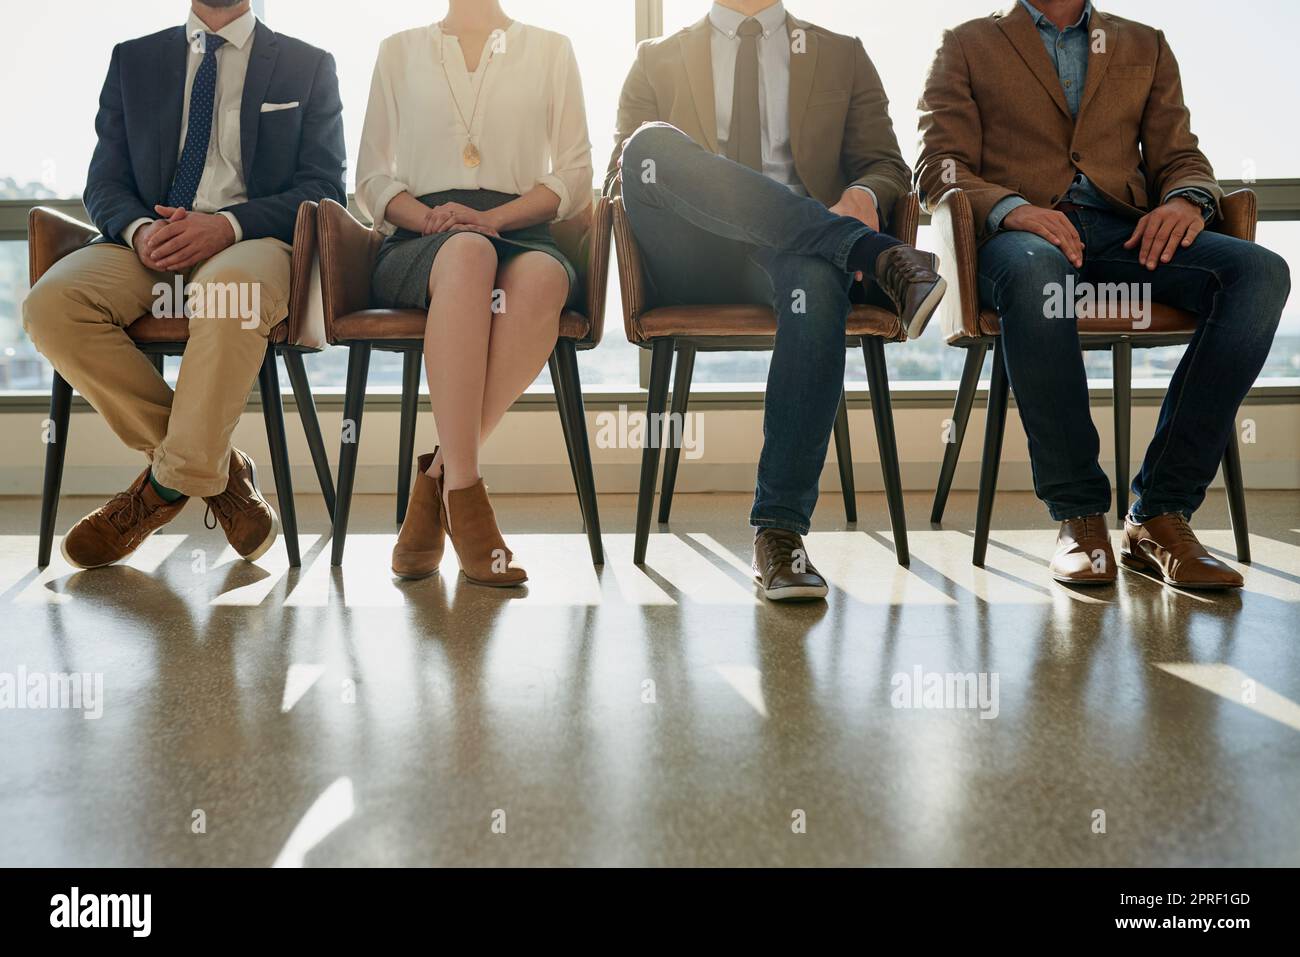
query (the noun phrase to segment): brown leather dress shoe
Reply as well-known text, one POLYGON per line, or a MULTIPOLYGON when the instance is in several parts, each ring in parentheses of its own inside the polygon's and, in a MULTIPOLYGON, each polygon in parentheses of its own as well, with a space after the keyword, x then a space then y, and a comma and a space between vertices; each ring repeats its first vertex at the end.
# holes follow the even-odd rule
POLYGON ((426 578, 438 571, 445 551, 445 533, 443 525, 441 481, 430 476, 428 470, 437 454, 436 447, 433 453, 419 456, 417 464, 418 473, 415 478, 405 518, 392 553, 391 568, 395 577, 411 580, 426 578))
POLYGON ((1125 565, 1158 577, 1166 584, 1187 589, 1222 589, 1243 587, 1243 577, 1228 565, 1211 556, 1198 540, 1185 518, 1177 512, 1153 517, 1140 525, 1126 518, 1121 548, 1121 559, 1125 565))
POLYGON ((527 572, 513 563, 512 556, 500 533, 484 481, 480 479, 471 487, 447 491, 446 508, 443 512, 444 529, 453 546, 466 579, 475 584, 493 587, 511 587, 522 585, 527 579, 527 572))
POLYGON ((1089 585, 1110 585, 1117 580, 1117 565, 1108 532, 1106 514, 1097 514, 1062 521, 1057 541, 1057 549, 1050 564, 1051 574, 1056 581, 1068 584, 1089 585))
POLYGON ((755 578, 759 581, 765 598, 775 601, 794 601, 824 599, 828 592, 827 583, 808 558, 801 536, 794 532, 775 528, 760 528, 756 534, 752 567, 755 578))
POLYGON ((897 245, 878 255, 875 267, 875 280, 895 304, 909 339, 919 338, 946 291, 946 281, 937 274, 939 260, 936 254, 920 251, 909 245, 897 245))
POLYGON ((217 495, 204 498, 208 508, 204 524, 210 529, 220 524, 229 543, 244 560, 251 562, 259 558, 269 550, 277 538, 277 515, 258 490, 254 463, 248 455, 237 449, 231 449, 228 484, 225 490, 217 495), (215 515, 214 524, 208 524, 208 515, 215 515))
POLYGON ((102 567, 124 559, 137 549, 151 534, 174 518, 188 502, 188 496, 169 503, 158 495, 149 481, 149 472, 147 468, 127 490, 115 496, 105 504, 76 523, 63 539, 60 552, 69 564, 82 569, 102 567))

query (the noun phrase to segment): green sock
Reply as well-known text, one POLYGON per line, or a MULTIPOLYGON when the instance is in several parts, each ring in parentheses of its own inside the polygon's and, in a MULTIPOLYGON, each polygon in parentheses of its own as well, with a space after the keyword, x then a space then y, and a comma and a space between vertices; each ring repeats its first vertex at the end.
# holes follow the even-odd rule
POLYGON ((149 477, 149 481, 155 492, 167 503, 171 503, 176 501, 184 496, 182 492, 166 487, 157 482, 151 471, 149 477))

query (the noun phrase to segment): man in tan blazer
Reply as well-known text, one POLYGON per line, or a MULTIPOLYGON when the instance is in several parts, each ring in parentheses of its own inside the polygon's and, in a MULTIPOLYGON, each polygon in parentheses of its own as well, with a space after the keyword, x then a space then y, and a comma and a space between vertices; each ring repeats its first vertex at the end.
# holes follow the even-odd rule
POLYGON ((1144 328, 1152 301, 1195 312, 1202 322, 1171 380, 1154 436, 1139 472, 1122 542, 1123 561, 1180 587, 1238 588, 1242 576, 1203 549, 1188 525, 1231 439, 1237 408, 1264 365, 1290 288, 1286 260, 1257 245, 1205 230, 1218 216, 1221 190, 1191 128, 1177 62, 1159 29, 1103 13, 1084 0, 1019 0, 1003 12, 946 31, 920 102, 922 151, 915 177, 925 203, 932 208, 954 187, 967 193, 975 214, 981 304, 1000 315, 1002 352, 1028 439, 1037 493, 1062 525, 1050 571, 1057 580, 1077 584, 1113 584, 1117 572, 1105 521, 1111 502, 1110 482, 1098 463, 1099 439, 1092 421, 1073 300, 1103 284, 1136 290, 1135 328, 1144 328))
POLYGON ((872 277, 900 312, 910 333, 921 330, 944 292, 935 259, 881 232, 881 219, 909 189, 909 170, 901 158, 880 79, 859 41, 797 20, 776 0, 719 0, 701 21, 670 36, 642 44, 621 95, 616 145, 606 180, 607 194, 621 194, 648 273, 651 296, 657 304, 752 303, 773 306, 779 322, 765 400, 765 440, 750 523, 756 527, 754 569, 768 599, 822 598, 828 589, 803 550, 843 384, 846 322, 854 278, 872 277))

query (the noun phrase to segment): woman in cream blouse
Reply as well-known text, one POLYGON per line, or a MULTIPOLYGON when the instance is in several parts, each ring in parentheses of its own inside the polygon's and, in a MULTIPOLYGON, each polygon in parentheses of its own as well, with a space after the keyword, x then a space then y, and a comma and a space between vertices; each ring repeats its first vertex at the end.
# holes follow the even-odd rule
POLYGON ((580 215, 591 203, 592 167, 580 77, 569 40, 562 35, 509 20, 496 0, 453 0, 441 23, 396 34, 382 42, 375 69, 358 162, 357 203, 386 237, 371 281, 375 306, 428 309, 424 362, 441 446, 419 459, 420 469, 392 560, 393 572, 401 578, 422 578, 437 571, 448 535, 469 581, 509 587, 527 579, 500 535, 479 471, 480 445, 545 365, 557 338, 560 313, 575 290, 576 272, 552 240, 548 224, 580 215))

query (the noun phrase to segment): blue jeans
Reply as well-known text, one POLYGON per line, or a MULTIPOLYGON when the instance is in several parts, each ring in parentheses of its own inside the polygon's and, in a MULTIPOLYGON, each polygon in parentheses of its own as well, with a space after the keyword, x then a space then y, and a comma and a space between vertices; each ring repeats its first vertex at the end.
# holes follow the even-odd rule
POLYGON ((1140 248, 1123 249, 1136 222, 1106 210, 1088 209, 1068 213, 1086 247, 1084 266, 1077 270, 1051 243, 1033 234, 1016 231, 999 232, 979 249, 980 302, 1000 314, 1006 368, 1028 441, 1036 493, 1056 520, 1107 512, 1111 505, 1111 483, 1098 463, 1099 439, 1089 411, 1087 383, 1075 318, 1046 309, 1047 290, 1063 287, 1070 275, 1078 283, 1150 284, 1151 300, 1197 314, 1200 323, 1169 384, 1154 435, 1132 487, 1131 515, 1139 521, 1163 514, 1180 513, 1188 518, 1200 506, 1235 428, 1235 414, 1266 359, 1291 287, 1286 260, 1262 246, 1208 231, 1151 272, 1138 262, 1140 248))
POLYGON ((644 126, 627 141, 623 154, 622 197, 651 285, 651 300, 657 305, 748 303, 773 307, 777 317, 777 330, 765 396, 763 449, 760 458, 750 525, 808 532, 844 380, 846 320, 851 306, 848 257, 857 242, 865 237, 881 251, 899 242, 852 218, 835 215, 814 198, 802 197, 753 170, 709 152, 673 126, 657 123, 644 126))

